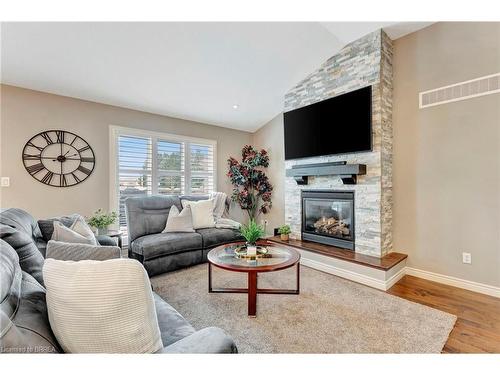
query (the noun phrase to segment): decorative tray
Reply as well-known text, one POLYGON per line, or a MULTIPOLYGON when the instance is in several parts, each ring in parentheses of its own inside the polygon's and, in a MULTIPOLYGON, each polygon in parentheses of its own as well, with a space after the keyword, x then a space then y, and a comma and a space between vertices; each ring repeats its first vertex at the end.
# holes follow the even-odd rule
POLYGON ((239 246, 234 250, 236 258, 245 259, 251 259, 268 258, 272 257, 272 255, 268 253, 268 249, 266 247, 262 246, 257 246, 257 254, 255 255, 248 255, 247 252, 247 246, 245 245, 241 245, 243 246, 239 246))

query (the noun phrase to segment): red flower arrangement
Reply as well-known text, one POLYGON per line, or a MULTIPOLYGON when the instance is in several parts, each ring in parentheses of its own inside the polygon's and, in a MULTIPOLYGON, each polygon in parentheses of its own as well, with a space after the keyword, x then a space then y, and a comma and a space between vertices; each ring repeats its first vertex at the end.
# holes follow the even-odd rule
POLYGON ((240 205, 242 209, 247 211, 250 219, 255 220, 260 213, 266 214, 272 206, 271 196, 273 189, 266 174, 258 168, 267 168, 269 165, 269 157, 266 150, 256 151, 251 145, 246 145, 242 150, 242 163, 238 162, 235 158, 231 157, 228 160, 229 170, 227 174, 233 186, 232 200, 240 205))

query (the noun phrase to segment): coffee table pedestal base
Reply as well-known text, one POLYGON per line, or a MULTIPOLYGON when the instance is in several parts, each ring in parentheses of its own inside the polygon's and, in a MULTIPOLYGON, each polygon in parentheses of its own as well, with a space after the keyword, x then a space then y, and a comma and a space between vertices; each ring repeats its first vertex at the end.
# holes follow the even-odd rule
POLYGON ((259 289, 257 284, 258 272, 256 271, 248 271, 248 288, 212 288, 212 265, 209 261, 208 266, 208 289, 209 293, 244 293, 248 294, 248 317, 256 317, 257 303, 257 294, 293 294, 298 295, 300 292, 300 263, 296 263, 296 289, 259 289))

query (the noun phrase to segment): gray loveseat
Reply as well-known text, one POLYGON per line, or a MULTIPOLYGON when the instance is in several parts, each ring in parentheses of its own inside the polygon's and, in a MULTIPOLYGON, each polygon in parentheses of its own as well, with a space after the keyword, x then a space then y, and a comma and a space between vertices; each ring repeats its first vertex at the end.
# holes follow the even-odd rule
POLYGON ((208 199, 208 196, 192 195, 177 196, 173 195, 157 195, 153 196, 131 197, 126 199, 125 203, 128 229, 129 251, 129 257, 139 260, 144 266, 150 276, 152 276, 197 264, 207 261, 207 254, 212 248, 227 243, 244 240, 237 230, 210 228, 199 229, 194 233, 161 233, 165 227, 169 212, 172 205, 176 205, 178 209, 182 211, 181 200, 185 199, 193 201, 208 199))
MULTIPOLYGON (((62 351, 49 325, 42 272, 44 258, 37 245, 41 244, 43 250, 45 245, 39 225, 27 212, 17 209, 9 209, 0 212, 0 353, 58 353, 62 351)), ((237 349, 232 339, 219 328, 211 327, 197 331, 172 307, 154 292, 156 311, 164 347, 159 353, 236 353, 237 349)))

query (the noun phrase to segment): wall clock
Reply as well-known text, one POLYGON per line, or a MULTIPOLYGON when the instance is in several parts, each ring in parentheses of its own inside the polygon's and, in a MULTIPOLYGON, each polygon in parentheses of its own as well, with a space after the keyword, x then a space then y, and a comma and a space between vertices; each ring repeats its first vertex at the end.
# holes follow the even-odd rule
POLYGON ((31 138, 24 147, 22 156, 24 165, 29 174, 38 181, 50 186, 63 187, 67 187, 76 185, 82 182, 91 175, 95 165, 95 156, 93 151, 89 144, 81 137, 71 132, 60 130, 49 130, 40 133, 31 138))

